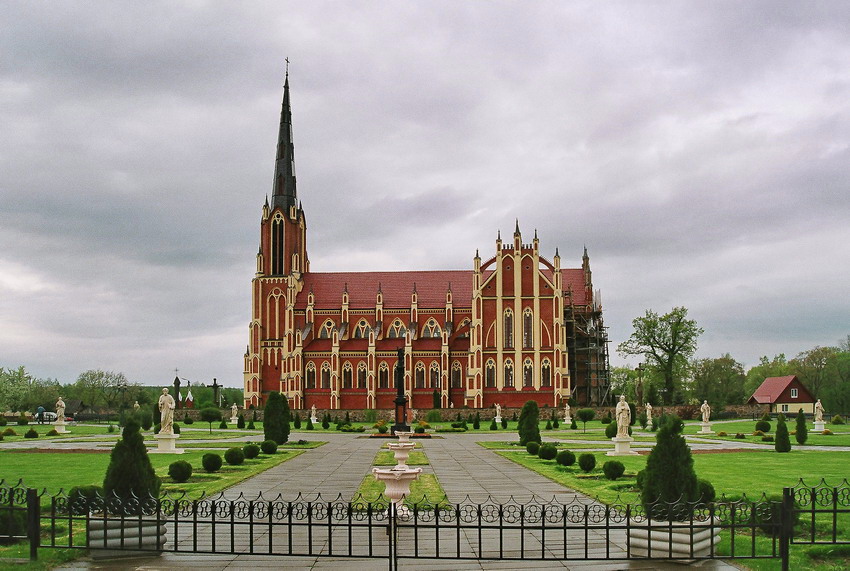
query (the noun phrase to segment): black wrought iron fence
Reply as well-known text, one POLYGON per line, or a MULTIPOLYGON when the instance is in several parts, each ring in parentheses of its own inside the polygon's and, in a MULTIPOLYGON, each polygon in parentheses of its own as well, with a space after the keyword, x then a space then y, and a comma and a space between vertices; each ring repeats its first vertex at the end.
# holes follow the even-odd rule
POLYGON ((841 531, 850 521, 850 485, 846 480, 838 486, 800 484, 785 489, 782 496, 753 498, 721 498, 709 503, 678 503, 650 505, 649 516, 643 506, 622 502, 604 504, 573 495, 571 501, 511 498, 507 501, 466 499, 456 503, 424 500, 415 504, 395 506, 385 498, 345 500, 341 495, 327 499, 319 495, 230 497, 224 494, 191 498, 184 495, 137 498, 102 497, 96 493, 69 495, 63 492, 50 496, 19 484, 0 483, 0 522, 12 522, 0 528, 0 541, 29 540, 31 557, 36 558, 39 548, 59 548, 124 551, 385 559, 393 569, 400 559, 456 560, 561 561, 652 559, 693 560, 719 558, 739 559, 780 558, 787 569, 790 544, 849 544, 850 538, 841 531))

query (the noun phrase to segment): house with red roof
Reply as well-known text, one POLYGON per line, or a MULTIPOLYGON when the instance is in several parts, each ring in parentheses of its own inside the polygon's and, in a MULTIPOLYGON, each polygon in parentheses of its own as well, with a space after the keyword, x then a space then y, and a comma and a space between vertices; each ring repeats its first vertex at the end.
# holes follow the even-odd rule
POLYGON ((769 412, 774 413, 796 414, 801 409, 808 414, 813 414, 815 400, 809 391, 795 375, 777 377, 767 377, 749 399, 748 404, 761 405, 766 406, 769 412))
POLYGON ((471 269, 438 271, 360 272, 312 272, 307 253, 306 217, 296 192, 288 74, 285 82, 272 196, 262 207, 259 248, 254 275, 248 345, 244 357, 244 406, 262 407, 271 391, 280 391, 293 409, 391 409, 396 395, 393 372, 400 348, 403 352, 404 390, 411 408, 517 406, 534 399, 541 405, 558 406, 572 396, 580 404, 604 404, 608 393, 608 342, 599 293, 593 290, 589 258, 585 247, 581 268, 563 268, 557 248, 552 259, 542 256, 536 231, 532 241, 524 243, 518 221, 511 240, 504 242, 498 234, 493 255, 483 259, 476 250, 471 269))

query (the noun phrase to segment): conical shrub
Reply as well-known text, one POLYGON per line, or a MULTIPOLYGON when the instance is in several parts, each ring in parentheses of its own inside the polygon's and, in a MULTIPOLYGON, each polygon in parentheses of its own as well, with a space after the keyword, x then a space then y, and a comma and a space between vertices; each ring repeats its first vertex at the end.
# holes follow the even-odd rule
POLYGON ((111 453, 110 462, 105 475, 103 486, 107 499, 116 496, 121 499, 124 513, 137 513, 141 507, 131 500, 134 496, 143 502, 150 497, 157 498, 160 490, 161 480, 155 473, 146 450, 138 421, 134 418, 130 418, 123 430, 122 437, 115 445, 111 453))
POLYGON ((693 465, 693 458, 682 434, 684 424, 676 415, 670 415, 663 422, 656 436, 656 445, 648 456, 645 471, 645 479, 641 494, 641 500, 647 515, 653 519, 661 521, 676 521, 689 519, 693 511, 693 504, 699 497, 697 477, 693 465))

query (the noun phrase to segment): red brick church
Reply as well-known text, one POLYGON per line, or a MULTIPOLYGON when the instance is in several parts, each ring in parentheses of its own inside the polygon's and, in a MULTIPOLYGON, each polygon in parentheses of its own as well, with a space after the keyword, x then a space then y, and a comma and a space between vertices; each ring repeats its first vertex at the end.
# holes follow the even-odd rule
POLYGON ((404 386, 411 408, 459 407, 520 406, 531 398, 541 405, 558 406, 571 396, 580 404, 602 404, 608 397, 607 336, 598 292, 593 291, 589 258, 585 249, 580 268, 562 268, 558 250, 550 260, 541 255, 536 230, 532 240, 524 243, 518 223, 510 240, 495 239, 495 253, 483 260, 476 250, 470 270, 375 272, 312 272, 308 261, 306 216, 297 197, 288 74, 285 82, 272 196, 263 206, 255 276, 252 281, 252 303, 248 345, 244 358, 245 406, 262 407, 270 391, 281 391, 294 409, 391 409, 396 392, 392 379, 399 348, 404 348, 404 386))

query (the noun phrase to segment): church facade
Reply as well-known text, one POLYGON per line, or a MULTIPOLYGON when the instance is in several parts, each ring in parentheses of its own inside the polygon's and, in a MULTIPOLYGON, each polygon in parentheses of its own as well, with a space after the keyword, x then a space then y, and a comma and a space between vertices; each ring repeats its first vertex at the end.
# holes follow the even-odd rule
POLYGON ((524 243, 518 222, 510 240, 496 239, 493 253, 484 259, 476 251, 469 270, 377 272, 311 272, 307 249, 306 215, 297 197, 288 75, 285 83, 272 196, 262 207, 259 248, 252 286, 249 340, 244 359, 244 406, 262 407, 271 390, 284 394, 293 409, 391 409, 396 393, 393 378, 399 348, 403 349, 405 393, 412 408, 520 406, 528 400, 556 407, 572 396, 577 404, 600 404, 606 401, 608 373, 607 336, 598 292, 593 291, 589 258, 585 249, 580 268, 562 268, 558 250, 550 260, 541 254, 536 230, 532 240, 524 243))

